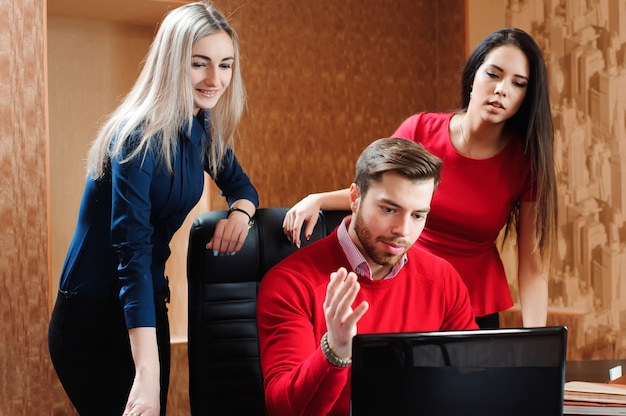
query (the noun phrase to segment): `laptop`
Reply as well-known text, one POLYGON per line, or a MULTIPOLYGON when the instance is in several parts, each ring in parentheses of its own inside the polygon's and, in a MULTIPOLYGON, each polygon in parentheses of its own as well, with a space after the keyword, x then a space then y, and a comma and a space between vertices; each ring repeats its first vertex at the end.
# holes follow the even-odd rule
POLYGON ((360 334, 354 337, 351 376, 351 415, 356 416, 405 415, 442 416, 467 415, 496 416, 561 416, 563 411, 563 403, 567 341, 567 326, 552 327, 409 333, 360 334))

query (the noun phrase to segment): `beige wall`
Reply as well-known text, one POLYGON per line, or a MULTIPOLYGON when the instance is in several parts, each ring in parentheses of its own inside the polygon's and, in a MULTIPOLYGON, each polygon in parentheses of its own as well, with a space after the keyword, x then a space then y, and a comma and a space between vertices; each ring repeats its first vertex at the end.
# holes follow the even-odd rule
MULTIPOLYGON (((151 42, 154 29, 111 22, 50 17, 48 21, 48 58, 49 80, 50 148, 51 240, 53 287, 57 286, 66 251, 72 236, 85 180, 85 157, 91 141, 95 135, 99 121, 112 110, 120 98, 129 90, 138 74, 141 61, 151 42)), ((56 293, 51 293, 52 300, 56 297, 56 293)))
MULTIPOLYGON (((621 99, 626 93, 626 82, 624 52, 626 45, 626 5, 623 1, 611 0, 599 2, 571 1, 558 3, 541 0, 513 2, 482 0, 468 0, 468 38, 472 47, 491 31, 502 26, 518 27, 530 33, 542 48, 547 62, 555 130, 555 156, 558 173, 559 240, 551 270, 549 292, 550 298, 549 323, 569 326, 568 356, 574 359, 601 359, 626 358, 626 280, 623 276, 626 265, 626 240, 624 212, 626 189, 626 166, 623 157, 624 151, 626 107, 621 99)), ((505 255, 513 294, 517 296, 517 285, 514 278, 515 260, 509 251, 505 255)))
POLYGON ((467 15, 468 24, 467 29, 467 42, 468 52, 472 50, 484 37, 494 30, 505 25, 504 18, 506 8, 508 0, 468 0, 467 15))

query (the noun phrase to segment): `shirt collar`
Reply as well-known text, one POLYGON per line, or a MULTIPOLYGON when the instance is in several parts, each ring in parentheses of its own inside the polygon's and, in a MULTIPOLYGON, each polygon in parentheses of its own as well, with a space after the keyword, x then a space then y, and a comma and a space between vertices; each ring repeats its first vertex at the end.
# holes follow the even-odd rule
MULTIPOLYGON (((206 136, 208 139, 210 136, 210 125, 209 112, 204 110, 200 110, 198 114, 193 117, 191 128, 191 131, 188 136, 189 140, 196 148, 201 148, 202 139, 206 136)), ((187 135, 187 130, 185 130, 185 135, 187 135)))
MULTIPOLYGON (((344 218, 338 228, 337 234, 338 236, 338 241, 352 269, 358 275, 371 280, 372 276, 371 270, 364 256, 350 237, 348 233, 348 227, 352 218, 351 215, 344 218)), ((392 267, 390 271, 383 279, 391 279, 397 275, 408 261, 408 257, 405 253, 400 260, 392 267)))

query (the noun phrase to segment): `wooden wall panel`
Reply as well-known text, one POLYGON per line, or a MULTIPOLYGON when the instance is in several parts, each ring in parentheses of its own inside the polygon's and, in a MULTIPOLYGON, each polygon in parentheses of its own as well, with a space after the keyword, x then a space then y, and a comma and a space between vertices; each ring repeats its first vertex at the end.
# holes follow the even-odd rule
POLYGON ((168 416, 181 416, 190 415, 190 408, 188 388, 189 384, 188 363, 188 350, 186 341, 178 343, 172 343, 171 350, 171 362, 172 370, 170 378, 170 389, 168 394, 167 413, 168 416))
POLYGON ((45 75, 45 4, 43 0, 26 0, 22 1, 0 0, 0 105, 0 219, 3 228, 0 237, 0 292, 2 296, 0 303, 0 404, 0 415, 49 415, 55 400, 50 387, 54 381, 47 349, 48 286, 49 280, 47 189, 47 127, 45 75))
MULTIPOLYGON (((238 149, 241 160, 260 192, 262 206, 289 206, 309 193, 347 187, 353 178, 355 160, 364 147, 375 139, 391 135, 404 119, 415 112, 427 110, 443 110, 455 107, 458 100, 458 67, 464 58, 463 1, 441 2, 410 0, 364 1, 360 0, 300 2, 281 0, 242 3, 237 0, 221 0, 216 4, 227 12, 233 11, 232 20, 242 39, 243 71, 249 94, 249 113, 241 125, 242 141, 238 149), (459 10, 458 17, 443 17, 448 10, 459 10)), ((213 193, 213 207, 225 206, 217 193, 213 193)))
POLYGON ((461 76, 466 57, 466 35, 465 0, 452 0, 446 1, 436 1, 436 22, 431 29, 436 31, 436 45, 437 61, 435 85, 437 92, 436 96, 437 102, 432 109, 444 111, 459 109, 461 102, 461 76), (450 10, 459 11, 451 14, 450 10))

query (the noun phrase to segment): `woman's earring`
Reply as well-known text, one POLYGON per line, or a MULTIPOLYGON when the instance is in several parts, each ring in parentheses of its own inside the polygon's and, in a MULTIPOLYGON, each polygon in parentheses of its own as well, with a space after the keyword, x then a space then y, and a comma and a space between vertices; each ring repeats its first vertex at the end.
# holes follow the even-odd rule
POLYGON ((472 97, 472 93, 474 92, 470 92, 469 97, 470 101, 472 97))

